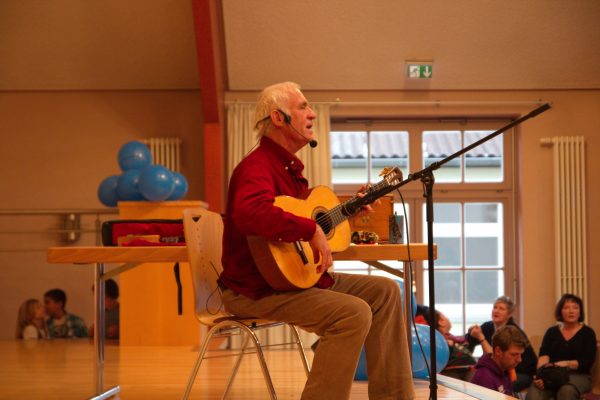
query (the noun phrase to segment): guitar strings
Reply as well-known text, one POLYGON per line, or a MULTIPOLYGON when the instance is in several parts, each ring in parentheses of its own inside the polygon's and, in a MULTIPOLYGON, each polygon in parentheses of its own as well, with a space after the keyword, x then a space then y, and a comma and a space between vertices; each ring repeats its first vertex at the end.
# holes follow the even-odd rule
MULTIPOLYGON (((341 211, 344 205, 361 198, 358 196, 353 196, 352 198, 343 203, 337 205, 323 214, 316 218, 316 222, 322 227, 332 221, 332 226, 336 226, 347 218, 351 217, 351 215, 347 216, 342 214, 341 211)), ((366 194, 368 194, 379 190, 383 188, 388 183, 385 179, 367 188, 366 194)))

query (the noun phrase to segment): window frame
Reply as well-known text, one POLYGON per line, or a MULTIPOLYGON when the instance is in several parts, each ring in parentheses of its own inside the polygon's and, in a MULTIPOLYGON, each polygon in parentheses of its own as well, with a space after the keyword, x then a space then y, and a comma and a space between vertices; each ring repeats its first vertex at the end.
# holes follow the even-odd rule
MULTIPOLYGON (((517 251, 516 208, 515 176, 516 152, 515 147, 517 130, 513 128, 503 133, 503 178, 501 182, 442 182, 434 184, 433 203, 446 202, 460 203, 464 210, 464 203, 479 202, 495 202, 502 203, 503 210, 504 278, 504 293, 516 300, 518 292, 517 251)), ((422 132, 428 130, 461 130, 463 139, 465 130, 487 130, 494 131, 509 123, 510 119, 501 119, 495 118, 479 119, 438 119, 379 121, 331 121, 331 131, 407 131, 409 136, 409 172, 415 172, 423 169, 422 132)), ((421 223, 424 201, 422 183, 415 181, 407 184, 401 188, 404 199, 409 206, 409 230, 411 243, 426 243, 424 228, 421 223)), ((413 284, 417 289, 416 297, 419 303, 424 303, 424 274, 428 273, 422 262, 416 262, 413 268, 413 284)), ((333 184, 334 191, 339 195, 352 195, 364 182, 333 184)), ((466 315, 465 290, 464 282, 466 278, 464 253, 461 269, 463 284, 462 302, 463 322, 467 319, 466 315)), ((395 203, 400 202, 400 196, 394 190, 393 194, 395 203)), ((461 242, 461 252, 465 251, 464 242, 461 242)), ((464 179, 464 161, 461 175, 464 179)))

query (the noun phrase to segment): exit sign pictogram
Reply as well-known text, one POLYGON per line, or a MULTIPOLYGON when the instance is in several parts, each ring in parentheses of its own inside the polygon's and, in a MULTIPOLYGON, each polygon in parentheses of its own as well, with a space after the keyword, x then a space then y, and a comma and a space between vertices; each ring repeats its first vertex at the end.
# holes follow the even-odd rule
POLYGON ((409 79, 432 79, 432 64, 407 64, 407 75, 409 79))

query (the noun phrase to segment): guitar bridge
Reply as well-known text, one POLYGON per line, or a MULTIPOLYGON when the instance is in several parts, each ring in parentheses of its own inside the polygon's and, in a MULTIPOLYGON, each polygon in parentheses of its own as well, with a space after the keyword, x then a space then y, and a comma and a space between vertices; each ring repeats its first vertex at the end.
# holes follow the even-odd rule
POLYGON ((300 242, 299 241, 295 241, 294 244, 295 247, 297 252, 301 258, 304 265, 308 264, 309 263, 308 259, 300 242))

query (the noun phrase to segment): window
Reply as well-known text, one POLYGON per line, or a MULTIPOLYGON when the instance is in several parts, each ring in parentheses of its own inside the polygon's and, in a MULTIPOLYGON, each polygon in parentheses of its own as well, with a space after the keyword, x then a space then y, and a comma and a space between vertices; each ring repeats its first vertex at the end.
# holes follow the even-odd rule
MULTIPOLYGON (((464 202, 462 203, 434 203, 434 240, 438 247, 438 258, 434 263, 434 273, 436 308, 447 316, 453 324, 452 333, 463 334, 469 326, 489 320, 494 299, 504 293, 503 220, 502 203, 490 202, 464 202)), ((429 296, 428 283, 429 276, 427 271, 424 275, 424 301, 427 305, 429 296)), ((423 217, 423 230, 427 235, 427 224, 423 217)), ((423 262, 426 269, 428 262, 423 262)))
MULTIPOLYGON (((438 169, 435 177, 437 182, 501 182, 503 178, 503 158, 502 135, 499 135, 464 154, 448 162, 438 169)), ((474 143, 493 132, 492 130, 466 130, 464 131, 424 131, 422 139, 423 157, 423 168, 441 160, 474 143)))
MULTIPOLYGON (((462 335, 470 325, 490 320, 493 299, 506 293, 514 296, 508 283, 513 279, 514 244, 507 239, 507 233, 512 231, 512 132, 508 131, 458 157, 434 171, 434 240, 438 247, 438 258, 435 262, 436 308, 448 316, 453 325, 452 333, 462 335)), ((378 172, 385 166, 399 166, 405 177, 430 165, 481 139, 507 123, 507 121, 425 121, 374 121, 366 123, 333 123, 330 137, 334 190, 339 194, 353 194, 357 187, 367 182, 379 182, 378 172)), ((412 243, 426 242, 427 232, 422 183, 412 181, 401 188, 407 210, 406 219, 412 243)), ((414 286, 418 302, 428 304, 428 279, 427 262, 416 263, 414 286)), ((353 262, 336 262, 335 271, 383 275, 387 273, 361 263, 353 262)), ((394 212, 404 215, 398 194, 394 193, 394 212)), ((393 263, 393 267, 402 268, 402 263, 393 263)))
POLYGON ((385 166, 399 166, 404 176, 408 173, 408 132, 404 131, 331 131, 330 136, 330 143, 332 156, 333 182, 338 184, 343 183, 375 183, 379 181, 379 175, 385 166))

